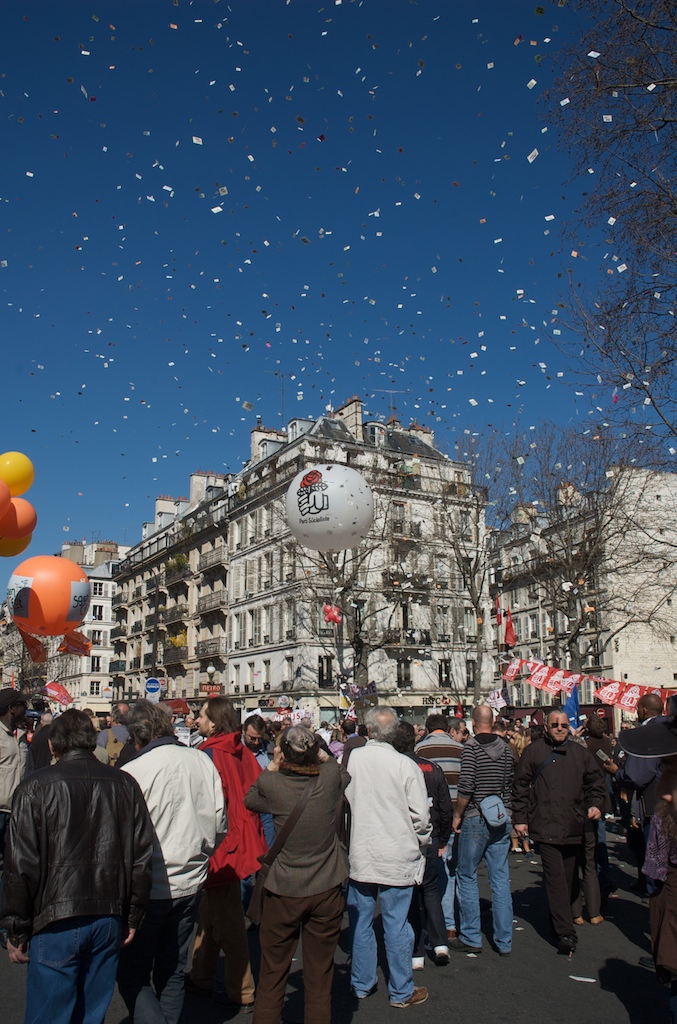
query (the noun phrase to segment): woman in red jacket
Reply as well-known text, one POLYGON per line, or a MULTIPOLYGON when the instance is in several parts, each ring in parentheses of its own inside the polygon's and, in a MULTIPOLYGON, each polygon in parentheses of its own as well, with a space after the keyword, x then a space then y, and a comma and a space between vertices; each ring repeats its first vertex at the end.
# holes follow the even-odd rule
POLYGON ((250 964, 245 922, 240 893, 240 881, 260 869, 259 856, 268 852, 259 815, 248 810, 244 804, 244 796, 257 778, 261 770, 256 758, 242 742, 235 711, 229 698, 217 697, 206 700, 197 719, 198 728, 204 740, 199 749, 211 758, 221 778, 227 808, 228 828, 226 836, 210 859, 208 875, 200 908, 200 919, 194 947, 192 968, 188 978, 188 990, 211 994, 214 975, 220 951, 225 954, 225 980, 227 996, 234 1009, 252 1008, 254 1002, 255 986, 250 964))

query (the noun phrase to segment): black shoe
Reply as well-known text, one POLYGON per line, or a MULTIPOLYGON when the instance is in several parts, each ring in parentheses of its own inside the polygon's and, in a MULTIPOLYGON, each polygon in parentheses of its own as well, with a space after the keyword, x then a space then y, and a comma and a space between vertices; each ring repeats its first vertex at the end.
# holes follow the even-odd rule
POLYGON ((481 954, 482 950, 481 947, 474 947, 464 943, 461 939, 457 938, 450 941, 448 944, 448 949, 458 952, 481 954))
POLYGON ((577 940, 574 935, 565 935, 559 937, 558 946, 558 954, 571 955, 576 951, 577 940))

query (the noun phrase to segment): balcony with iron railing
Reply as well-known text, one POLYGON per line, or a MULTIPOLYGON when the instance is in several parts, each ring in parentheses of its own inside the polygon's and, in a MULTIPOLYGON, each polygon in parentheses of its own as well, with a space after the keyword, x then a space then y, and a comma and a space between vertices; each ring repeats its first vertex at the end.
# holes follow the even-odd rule
POLYGON ((165 645, 162 662, 165 666, 185 662, 188 658, 188 646, 180 646, 176 647, 171 645, 165 645))
POLYGON ((155 592, 159 588, 164 588, 165 586, 163 575, 155 575, 145 583, 145 593, 148 595, 155 592))
POLYGON ((397 646, 418 647, 431 645, 431 631, 427 629, 411 629, 389 628, 384 631, 384 642, 386 646, 397 646))
POLYGON ((118 674, 126 672, 126 659, 114 659, 109 664, 109 674, 118 674))
POLYGON ((135 601, 139 599, 143 596, 143 588, 140 584, 139 586, 135 587, 132 593, 132 601, 135 601))
POLYGON ((127 599, 125 593, 118 593, 112 597, 111 604, 112 608, 116 608, 126 603, 127 599))
POLYGON ((188 603, 182 602, 174 606, 165 610, 163 614, 163 620, 165 624, 170 624, 179 621, 184 620, 190 616, 188 603))
POLYGON ((189 565, 178 565, 165 570, 165 585, 168 586, 175 584, 192 576, 192 571, 189 565))
POLYGON ((383 575, 383 586, 385 590, 412 591, 426 591, 430 590, 433 581, 431 577, 427 575, 419 573, 412 573, 402 572, 398 573, 390 572, 385 572, 383 575))
POLYGON ((110 639, 113 640, 123 637, 126 637, 128 633, 128 629, 127 624, 119 624, 112 628, 110 634, 110 639))
POLYGON ((143 631, 143 622, 139 621, 132 624, 130 632, 133 636, 143 631))
POLYGON ((197 604, 197 611, 202 614, 221 609, 226 607, 227 603, 227 590, 225 588, 200 597, 197 604))
POLYGON ((164 628, 163 619, 164 613, 162 612, 148 614, 144 619, 144 625, 146 629, 150 629, 156 626, 159 628, 164 628))
POLYGON ((227 653, 227 641, 225 637, 219 637, 200 641, 196 644, 196 657, 200 659, 207 658, 225 656, 227 653))
POLYGON ((212 567, 221 565, 226 561, 227 555, 227 549, 224 543, 212 550, 200 555, 198 563, 198 571, 202 572, 212 567))

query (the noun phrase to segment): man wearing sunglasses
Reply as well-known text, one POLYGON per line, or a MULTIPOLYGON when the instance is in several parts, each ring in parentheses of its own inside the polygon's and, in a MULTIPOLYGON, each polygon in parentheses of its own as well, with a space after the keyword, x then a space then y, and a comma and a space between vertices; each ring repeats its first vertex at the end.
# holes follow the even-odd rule
POLYGON ((584 840, 585 820, 596 821, 600 819, 605 799, 605 780, 588 748, 571 740, 568 716, 561 708, 552 708, 546 717, 544 737, 531 743, 522 756, 516 770, 513 786, 513 823, 519 837, 527 835, 538 844, 543 866, 544 878, 552 925, 558 941, 558 953, 570 955, 575 951, 577 939, 571 906, 577 893, 578 880, 577 863, 584 840))

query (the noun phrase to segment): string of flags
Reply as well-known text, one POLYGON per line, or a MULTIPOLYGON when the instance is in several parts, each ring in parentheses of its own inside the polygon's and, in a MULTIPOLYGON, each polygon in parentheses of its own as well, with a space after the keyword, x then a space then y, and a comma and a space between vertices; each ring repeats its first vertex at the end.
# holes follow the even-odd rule
POLYGON ((658 687, 645 686, 614 680, 599 676, 573 672, 548 666, 539 661, 512 658, 503 673, 503 679, 509 682, 515 682, 520 674, 527 673, 527 678, 523 681, 539 690, 553 694, 563 694, 568 697, 581 683, 589 681, 596 685, 594 696, 603 703, 617 706, 626 711, 635 712, 639 699, 649 693, 658 694, 665 705, 672 691, 658 687))

